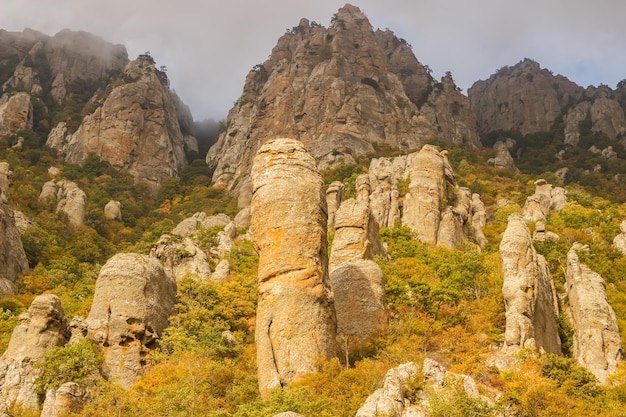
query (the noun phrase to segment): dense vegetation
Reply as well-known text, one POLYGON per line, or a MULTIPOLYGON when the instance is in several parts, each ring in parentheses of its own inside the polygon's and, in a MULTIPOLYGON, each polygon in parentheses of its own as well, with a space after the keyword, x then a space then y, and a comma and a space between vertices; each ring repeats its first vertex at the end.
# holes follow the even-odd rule
MULTIPOLYGON (((471 152, 454 148, 448 153, 460 184, 480 193, 491 217, 485 232, 490 244, 481 252, 471 245, 460 251, 435 248, 417 241, 409 230, 401 226, 380 231, 382 239, 388 244, 391 260, 377 259, 385 274, 390 319, 384 331, 337 359, 321 364, 323 370, 261 400, 258 393, 255 364, 254 327, 257 257, 249 241, 240 240, 228 256, 234 272, 230 280, 222 284, 184 280, 179 283, 178 303, 148 372, 127 391, 105 379, 100 371, 101 358, 89 343, 52 350, 40 367, 39 392, 72 379, 90 384, 91 396, 82 416, 269 416, 288 409, 309 416, 353 416, 366 397, 376 389, 388 369, 411 360, 420 365, 425 357, 433 357, 454 372, 472 375, 489 402, 467 396, 454 387, 428 393, 432 416, 493 416, 506 409, 520 416, 621 415, 626 404, 626 370, 622 368, 614 378, 615 386, 598 387, 593 376, 567 357, 543 356, 521 352, 517 370, 500 372, 485 361, 497 353, 504 329, 504 308, 498 244, 509 214, 520 210, 527 196, 534 191, 533 181, 541 175, 556 184, 559 179, 550 173, 563 162, 544 158, 532 144, 543 143, 538 137, 517 138, 525 151, 517 162, 524 173, 515 175, 485 166, 492 151, 471 152), (232 331, 238 343, 232 346, 221 335, 224 330, 232 331), (505 198, 513 203, 497 209, 497 200, 505 198)), ((122 251, 147 253, 158 237, 195 212, 236 214, 236 205, 225 189, 210 187, 210 174, 202 159, 191 163, 180 179, 166 180, 156 196, 126 173, 117 171, 93 155, 79 166, 61 162, 34 137, 21 151, 7 148, 13 138, 5 138, 0 147, 0 159, 10 163, 14 176, 11 188, 12 204, 33 222, 22 238, 32 270, 21 278, 19 295, 0 299, 0 348, 5 349, 12 328, 35 296, 45 291, 59 295, 68 316, 88 314, 99 268, 112 254, 122 251), (85 226, 71 229, 63 215, 55 212, 55 201, 37 199, 43 184, 50 179, 47 169, 52 166, 60 167, 64 177, 75 181, 87 194, 87 216, 85 226), (107 220, 101 210, 110 198, 122 202, 122 222, 107 220)), ((626 260, 610 246, 625 215, 623 188, 611 176, 622 168, 623 160, 604 162, 607 171, 584 174, 588 163, 583 157, 570 167, 568 203, 563 211, 551 213, 547 227, 561 236, 560 240, 535 245, 546 258, 559 289, 563 290, 565 254, 575 240, 591 246, 583 261, 604 277, 611 304, 617 312, 622 339, 626 343, 626 260)), ((325 182, 344 181, 350 196, 357 175, 367 171, 370 157, 395 154, 395 150, 380 147, 369 157, 324 173, 325 182)), ((571 342, 571 330, 564 315, 560 322, 565 347, 571 342)), ((207 248, 215 231, 207 231, 200 239, 207 248)), ((14 409, 14 415, 30 416, 29 411, 14 409)), ((412 382, 415 391, 423 386, 422 379, 412 382)), ((548 144, 544 153, 556 153, 548 144)), ((37 132, 19 132, 26 137, 37 132)))

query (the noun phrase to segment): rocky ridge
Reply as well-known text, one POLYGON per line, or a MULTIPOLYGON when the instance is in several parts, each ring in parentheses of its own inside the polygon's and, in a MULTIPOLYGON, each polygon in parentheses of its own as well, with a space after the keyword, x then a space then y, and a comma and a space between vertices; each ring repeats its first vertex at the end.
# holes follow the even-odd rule
POLYGON ((280 38, 269 59, 253 68, 247 76, 242 95, 230 112, 225 129, 207 155, 207 163, 214 169, 213 182, 231 187, 236 181, 236 191, 245 189, 254 155, 266 139, 282 135, 299 139, 315 159, 318 167, 322 169, 342 163, 353 163, 356 158, 374 150, 374 146, 385 145, 408 151, 418 149, 430 139, 439 138, 448 143, 473 149, 481 147, 476 130, 475 118, 469 110, 469 101, 458 91, 449 73, 439 82, 435 81, 424 66, 417 61, 408 44, 388 31, 374 31, 368 19, 357 7, 346 5, 336 13, 329 29, 305 19, 280 38))

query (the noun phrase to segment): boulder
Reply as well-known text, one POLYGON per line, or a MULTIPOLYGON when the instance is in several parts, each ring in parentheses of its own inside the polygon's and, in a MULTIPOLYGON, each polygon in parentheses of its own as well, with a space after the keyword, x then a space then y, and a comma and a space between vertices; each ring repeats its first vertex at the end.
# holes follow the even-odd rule
POLYGON ((0 397, 3 406, 8 407, 15 403, 30 408, 37 408, 38 404, 34 382, 39 373, 33 366, 42 361, 46 352, 50 349, 65 345, 70 337, 69 327, 59 298, 51 294, 44 294, 35 298, 29 307, 28 312, 20 316, 20 323, 14 330, 7 349, 0 360, 0 397))
POLYGON ((120 201, 111 200, 104 206, 104 215, 107 220, 115 220, 120 221, 122 220, 121 205, 120 201))
POLYGON ((494 158, 490 158, 487 162, 488 165, 492 165, 496 168, 505 169, 514 173, 519 173, 519 170, 516 166, 507 146, 505 142, 498 141, 494 144, 493 148, 496 152, 496 156, 494 158))
POLYGON ((104 348, 105 356, 103 368, 108 377, 128 387, 142 372, 149 352, 156 347, 156 343, 163 330, 168 326, 168 320, 176 299, 176 284, 166 273, 157 260, 148 256, 130 253, 120 253, 109 259, 101 269, 96 285, 93 301, 89 315, 86 320, 88 327, 88 337, 104 348))
POLYGON ((247 207, 240 210, 235 217, 233 221, 235 226, 237 230, 241 230, 248 229, 250 225, 250 209, 251 208, 247 207))
POLYGON ((406 386, 418 372, 418 368, 413 362, 409 362, 389 370, 386 374, 382 383, 382 387, 378 389, 366 399, 365 403, 357 410, 356 417, 375 417, 379 416, 396 417, 402 417, 406 406, 408 405, 404 395, 406 386))
POLYGON ((621 233, 616 236, 613 241, 613 246, 625 256, 626 256, 626 220, 622 220, 621 224, 620 225, 620 231, 621 233))
POLYGON ((318 370, 319 359, 327 359, 335 355, 336 319, 333 294, 328 275, 326 195, 321 177, 316 169, 314 160, 299 141, 292 139, 276 139, 265 143, 259 150, 255 158, 251 176, 253 187, 250 230, 253 242, 259 254, 259 292, 255 336, 257 347, 257 359, 259 387, 263 397, 271 390, 285 385, 307 374, 318 370))
POLYGON ((57 202, 56 211, 65 213, 71 226, 75 227, 83 225, 85 216, 86 193, 74 182, 64 179, 56 180, 52 180, 45 183, 42 188, 39 198, 41 200, 51 197, 56 198, 57 202))
POLYGON ((558 304, 553 281, 544 258, 536 252, 532 244, 531 235, 521 215, 513 214, 509 217, 507 227, 503 235, 500 245, 500 255, 504 280, 502 290, 505 302, 506 314, 506 324, 504 346, 504 352, 515 353, 521 348, 535 348, 540 352, 561 354, 561 346, 556 319, 558 312, 558 304))
POLYGON ((231 271, 230 270, 230 264, 227 259, 223 259, 216 266, 214 271, 211 276, 211 280, 218 282, 222 282, 227 280, 230 276, 231 271))
POLYGON ((565 285, 568 298, 568 311, 574 330, 574 336, 573 353, 578 363, 594 374, 600 383, 606 383, 609 376, 617 371, 618 364, 623 358, 623 350, 616 316, 614 311, 608 302, 606 291, 606 285, 602 277, 580 262, 576 250, 589 250, 579 243, 575 243, 567 254, 566 281, 565 285))

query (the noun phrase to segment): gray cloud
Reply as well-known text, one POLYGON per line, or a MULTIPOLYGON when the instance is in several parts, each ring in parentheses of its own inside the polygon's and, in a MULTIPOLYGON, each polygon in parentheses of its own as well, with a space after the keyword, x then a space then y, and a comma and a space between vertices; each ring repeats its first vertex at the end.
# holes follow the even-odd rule
MULTIPOLYGON (((109 41, 126 45, 130 58, 149 50, 158 64, 167 66, 172 86, 191 108, 196 118, 223 118, 241 92, 246 74, 251 67, 265 60, 279 37, 303 17, 328 25, 331 17, 343 3, 329 0, 304 1, 278 0, 259 2, 248 0, 207 1, 181 0, 1 0, 0 5, 0 28, 16 31, 29 27, 51 35, 64 28, 89 31, 109 41)), ((466 90, 475 80, 486 78, 503 65, 512 65, 526 57, 537 60, 541 65, 563 75, 584 86, 603 83, 613 86, 626 76, 626 26, 622 21, 626 11, 626 2, 611 0, 524 0, 449 0, 445 2, 405 0, 362 0, 353 4, 362 8, 374 27, 389 28, 412 45, 418 59, 432 68, 436 77, 451 71, 458 85, 466 90)))

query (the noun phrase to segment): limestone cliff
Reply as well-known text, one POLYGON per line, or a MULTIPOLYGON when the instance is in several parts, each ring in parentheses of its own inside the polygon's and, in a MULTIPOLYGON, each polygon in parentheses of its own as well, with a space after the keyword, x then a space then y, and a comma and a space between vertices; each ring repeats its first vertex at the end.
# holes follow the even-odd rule
POLYGON ((356 7, 347 4, 336 13, 329 28, 304 19, 279 39, 268 60, 254 67, 247 76, 242 95, 230 112, 225 128, 207 155, 207 163, 214 169, 213 182, 231 185, 237 180, 237 190, 246 184, 253 158, 262 143, 269 138, 283 135, 296 138, 305 144, 320 169, 343 163, 355 162, 353 158, 374 150, 373 144, 384 144, 406 150, 415 150, 433 138, 468 148, 481 147, 467 98, 460 93, 449 75, 437 83, 414 56, 409 45, 388 31, 374 31, 366 16, 356 7))
POLYGON ((86 116, 77 131, 71 134, 64 133, 49 136, 47 144, 69 162, 80 163, 91 153, 95 153, 116 168, 128 170, 137 180, 143 180, 156 187, 166 178, 179 176, 185 164, 184 140, 176 108, 176 101, 169 89, 167 79, 164 73, 156 69, 153 59, 145 54, 127 65, 124 74, 125 82, 118 82, 94 112, 86 116))

